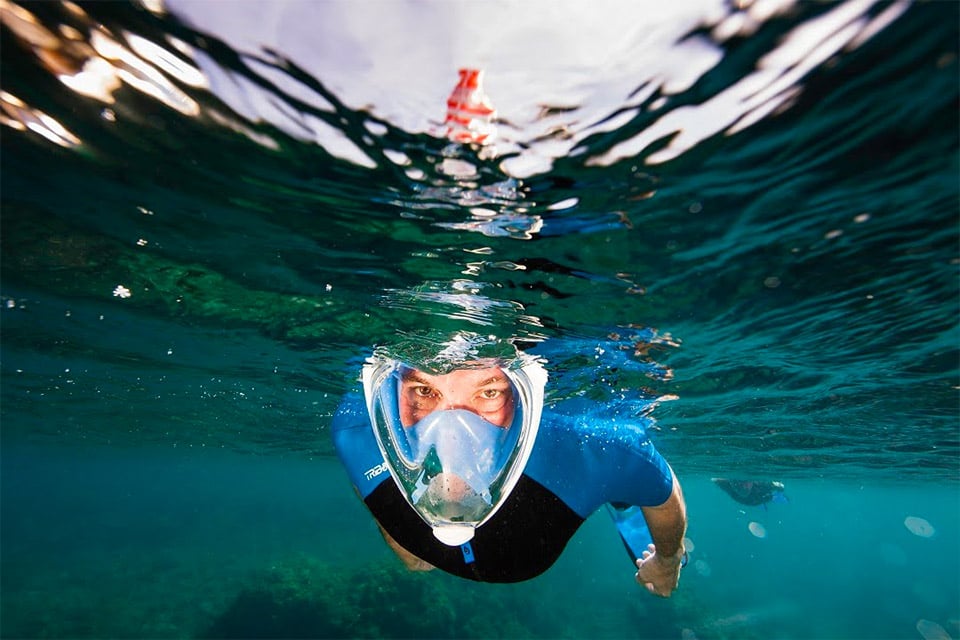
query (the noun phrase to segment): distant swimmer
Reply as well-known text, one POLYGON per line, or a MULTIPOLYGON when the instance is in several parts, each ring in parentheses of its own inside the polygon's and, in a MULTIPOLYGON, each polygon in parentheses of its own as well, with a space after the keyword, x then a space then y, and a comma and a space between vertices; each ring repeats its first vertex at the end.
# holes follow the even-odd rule
POLYGON ((778 481, 768 481, 738 480, 722 478, 712 478, 712 481, 738 503, 750 506, 764 506, 770 502, 787 503, 788 499, 784 492, 785 488, 783 483, 778 481))

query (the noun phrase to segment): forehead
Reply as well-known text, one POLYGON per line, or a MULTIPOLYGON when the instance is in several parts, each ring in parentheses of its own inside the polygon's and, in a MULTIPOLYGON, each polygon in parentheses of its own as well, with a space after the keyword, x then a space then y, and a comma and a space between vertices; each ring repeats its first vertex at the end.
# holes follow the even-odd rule
POLYGON ((510 382, 500 367, 491 366, 492 367, 472 368, 454 370, 446 374, 434 375, 415 369, 407 369, 402 372, 402 378, 405 382, 409 381, 436 385, 479 386, 490 384, 505 383, 510 382))

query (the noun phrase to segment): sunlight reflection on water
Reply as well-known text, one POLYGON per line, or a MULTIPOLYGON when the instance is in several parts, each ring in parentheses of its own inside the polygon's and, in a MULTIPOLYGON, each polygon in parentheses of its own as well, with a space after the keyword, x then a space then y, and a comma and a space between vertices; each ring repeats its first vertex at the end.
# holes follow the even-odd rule
MULTIPOLYGON (((646 156, 648 165, 669 161, 717 133, 734 134, 789 106, 803 89, 804 76, 842 51, 852 51, 899 17, 911 3, 902 0, 878 11, 878 3, 849 1, 797 26, 761 59, 755 70, 699 104, 670 105, 671 98, 689 89, 723 60, 722 44, 757 32, 762 24, 793 11, 793 0, 769 0, 730 6, 718 0, 668 3, 653 17, 638 4, 608 1, 585 12, 577 3, 563 2, 545 14, 540 6, 505 2, 497 6, 462 4, 455 10, 438 2, 412 14, 403 4, 378 4, 378 21, 356 20, 344 2, 276 2, 262 8, 269 15, 253 17, 243 3, 177 0, 143 5, 161 17, 168 11, 219 36, 239 52, 247 67, 291 100, 308 108, 291 109, 276 102, 248 75, 221 66, 205 52, 173 35, 155 42, 128 31, 114 34, 90 19, 80 7, 66 4, 62 23, 45 25, 26 8, 4 0, 4 22, 70 90, 110 105, 116 92, 125 84, 188 116, 205 116, 273 149, 277 143, 210 105, 205 107, 177 86, 210 90, 247 120, 270 122, 291 136, 316 143, 335 156, 372 169, 379 162, 337 126, 338 99, 408 131, 445 135, 437 125, 443 94, 457 64, 489 68, 489 86, 505 126, 498 142, 502 171, 519 179, 549 171, 555 158, 590 153, 586 165, 606 166, 641 154, 660 140, 670 143, 646 156), (637 133, 594 155, 584 143, 587 138, 648 118, 652 120, 637 133), (408 36, 428 46, 397 48, 396 25, 404 24, 408 36), (292 71, 291 65, 337 89, 337 98, 292 71), (508 10, 510 21, 491 21, 492 14, 508 10), (309 23, 310 38, 296 36, 309 23)), ((34 121, 27 106, 5 108, 8 126, 34 121)), ((58 125, 33 128, 52 139, 58 125)))

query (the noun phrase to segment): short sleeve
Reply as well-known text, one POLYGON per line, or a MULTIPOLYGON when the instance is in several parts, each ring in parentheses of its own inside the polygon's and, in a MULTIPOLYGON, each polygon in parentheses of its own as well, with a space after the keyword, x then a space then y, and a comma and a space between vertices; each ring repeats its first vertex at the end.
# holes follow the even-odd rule
POLYGON ((545 418, 526 472, 532 478, 553 492, 582 517, 586 518, 605 503, 616 503, 634 506, 658 506, 668 500, 673 488, 673 477, 670 467, 649 438, 643 423, 604 421, 553 415, 545 418))
POLYGON ((389 471, 376 442, 362 396, 358 394, 349 394, 341 403, 334 416, 332 424, 332 435, 335 449, 353 484, 364 499, 384 480, 389 477, 389 471))

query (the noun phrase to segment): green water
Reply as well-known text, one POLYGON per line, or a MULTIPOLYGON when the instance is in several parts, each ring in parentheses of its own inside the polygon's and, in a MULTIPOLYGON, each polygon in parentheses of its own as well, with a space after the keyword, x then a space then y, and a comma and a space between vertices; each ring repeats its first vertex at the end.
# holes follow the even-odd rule
MULTIPOLYGON (((82 3, 86 18, 60 3, 25 3, 60 49, 46 58, 33 35, 4 23, 0 45, 0 146, 0 480, 0 634, 4 637, 412 637, 925 638, 960 637, 960 385, 957 67, 958 3, 804 3, 760 23, 755 33, 725 39, 703 24, 666 46, 641 39, 617 64, 586 71, 570 68, 569 103, 550 104, 531 122, 502 106, 503 157, 492 157, 390 120, 411 98, 356 104, 340 98, 367 84, 363 70, 348 84, 265 50, 247 51, 220 35, 237 15, 198 25, 122 3, 82 3), (407 574, 388 550, 332 453, 329 418, 373 347, 424 329, 473 331, 512 339, 549 364, 548 401, 582 395, 599 414, 651 416, 657 444, 684 482, 694 549, 675 597, 663 602, 642 592, 606 514, 591 517, 547 574, 519 585, 481 585, 438 574, 407 574), (854 16, 827 35, 844 37, 887 14, 895 17, 856 46, 852 40, 809 68, 783 93, 791 98, 738 130, 719 129, 667 162, 651 162, 681 135, 670 131, 622 159, 599 163, 674 118, 688 135, 715 123, 714 105, 782 56, 790 35, 846 10, 854 16), (83 48, 98 32, 131 46, 134 33, 174 52, 182 41, 208 79, 228 77, 270 117, 249 115, 221 81, 203 89, 159 70, 198 110, 184 115, 123 76, 109 103, 80 95, 57 78, 56 61, 108 60, 83 48), (738 505, 709 481, 716 476, 782 480, 791 502, 761 508, 738 505), (576 142, 540 173, 512 176, 503 160, 537 155, 568 140, 576 142), (717 58, 684 89, 681 80, 703 60, 680 46, 697 41, 717 58), (323 130, 358 148, 375 166, 345 160, 323 130), (642 54, 683 68, 636 71, 627 62, 642 54), (55 120, 81 143, 57 145, 40 114, 55 120), (476 175, 459 179, 443 170, 447 160, 472 163, 476 175), (929 522, 931 537, 911 532, 908 517, 929 522), (628 70, 636 77, 623 93, 608 88, 628 70)), ((538 85, 548 70, 522 58, 488 72, 490 91, 514 77, 548 95, 564 87, 538 85)), ((442 119, 447 79, 437 97, 414 96, 424 123, 442 119)), ((440 39, 426 33, 409 50, 437 51, 435 65, 469 64, 440 56, 440 39)), ((351 60, 376 43, 360 41, 336 54, 351 60)), ((285 51, 301 50, 293 30, 285 51)))

